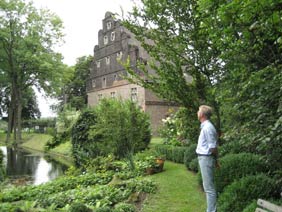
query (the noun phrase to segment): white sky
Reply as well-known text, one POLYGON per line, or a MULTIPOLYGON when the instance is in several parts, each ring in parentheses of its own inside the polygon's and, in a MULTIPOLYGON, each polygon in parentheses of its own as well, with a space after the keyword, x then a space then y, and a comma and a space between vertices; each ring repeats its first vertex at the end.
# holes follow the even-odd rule
MULTIPOLYGON (((93 55, 94 46, 98 44, 98 32, 102 27, 102 21, 104 18, 107 11, 120 14, 121 16, 123 10, 126 17, 126 12, 131 10, 133 4, 133 0, 101 0, 103 1, 92 0, 32 0, 37 8, 47 8, 58 15, 64 23, 65 42, 62 46, 58 48, 58 51, 62 53, 64 57, 64 63, 70 65, 74 65, 76 61, 76 58, 86 55, 93 55)), ((55 100, 47 99, 38 94, 39 107, 42 117, 48 117, 56 115, 50 110, 49 106, 55 102, 55 100)))

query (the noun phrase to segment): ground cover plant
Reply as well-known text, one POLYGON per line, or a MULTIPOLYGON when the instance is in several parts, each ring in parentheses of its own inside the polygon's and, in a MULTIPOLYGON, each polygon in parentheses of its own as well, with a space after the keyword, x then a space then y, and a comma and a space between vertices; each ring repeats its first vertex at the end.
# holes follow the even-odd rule
POLYGON ((23 209, 28 206, 34 211, 47 211, 51 209, 56 210, 68 211, 72 208, 78 208, 78 205, 72 205, 79 203, 82 208, 88 207, 89 211, 103 210, 103 208, 108 208, 111 210, 122 211, 121 208, 128 208, 132 211, 136 211, 134 205, 140 195, 144 193, 151 193, 155 191, 156 187, 154 183, 146 179, 141 178, 144 173, 138 171, 130 173, 127 162, 118 161, 114 160, 112 156, 105 158, 100 157, 94 162, 88 164, 88 167, 84 167, 84 173, 81 173, 82 169, 78 170, 73 167, 66 173, 70 176, 64 176, 42 185, 37 186, 9 187, 2 191, 0 197, 0 210, 10 210, 23 209))

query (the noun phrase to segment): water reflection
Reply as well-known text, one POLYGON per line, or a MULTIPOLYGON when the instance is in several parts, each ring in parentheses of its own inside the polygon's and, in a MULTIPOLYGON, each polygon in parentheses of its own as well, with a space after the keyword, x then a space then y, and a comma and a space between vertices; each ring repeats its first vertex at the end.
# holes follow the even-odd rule
POLYGON ((40 153, 36 154, 31 154, 20 149, 16 148, 10 148, 4 146, 0 147, 3 152, 5 156, 4 160, 4 164, 6 168, 6 172, 9 177, 16 178, 26 176, 32 177, 32 183, 36 185, 50 181, 63 174, 63 173, 67 168, 66 166, 59 163, 49 158, 44 157, 44 155, 40 153))

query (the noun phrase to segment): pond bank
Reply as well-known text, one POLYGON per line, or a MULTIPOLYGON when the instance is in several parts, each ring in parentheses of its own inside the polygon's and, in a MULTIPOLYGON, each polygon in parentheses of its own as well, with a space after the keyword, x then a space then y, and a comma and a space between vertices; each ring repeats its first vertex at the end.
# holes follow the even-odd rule
MULTIPOLYGON (((44 147, 48 140, 52 139, 52 136, 47 134, 31 133, 23 133, 23 142, 18 146, 30 152, 40 152, 46 154, 44 155, 48 155, 59 162, 64 164, 70 167, 73 163, 73 159, 71 155, 71 143, 69 142, 64 143, 53 149, 47 152, 44 151, 44 147)), ((6 145, 5 140, 6 137, 4 133, 0 133, 0 144, 6 145)))

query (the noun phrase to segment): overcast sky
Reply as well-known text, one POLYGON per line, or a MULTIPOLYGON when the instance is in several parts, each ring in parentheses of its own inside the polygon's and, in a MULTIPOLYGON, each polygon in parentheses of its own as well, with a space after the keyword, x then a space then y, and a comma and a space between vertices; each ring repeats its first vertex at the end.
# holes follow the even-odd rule
MULTIPOLYGON (((102 21, 107 11, 120 14, 121 15, 123 9, 125 16, 128 11, 130 11, 133 5, 133 0, 78 0, 32 0, 37 8, 47 8, 58 15, 62 20, 64 24, 65 42, 62 46, 58 48, 58 51, 62 53, 64 57, 64 63, 70 65, 74 65, 76 61, 76 58, 86 55, 93 55, 94 46, 98 44, 98 32, 102 27, 102 21)), ((54 115, 48 106, 56 101, 39 96, 39 107, 43 117, 55 116, 54 115)))

